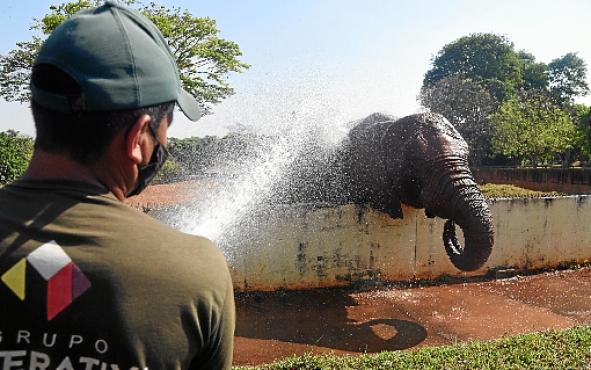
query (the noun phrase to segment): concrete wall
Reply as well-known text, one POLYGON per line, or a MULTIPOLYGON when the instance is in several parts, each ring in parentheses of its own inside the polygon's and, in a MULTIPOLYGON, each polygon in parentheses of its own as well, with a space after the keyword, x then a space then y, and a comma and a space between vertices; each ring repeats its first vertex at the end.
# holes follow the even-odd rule
POLYGON ((443 276, 476 276, 486 274, 490 269, 505 268, 531 269, 555 267, 565 262, 591 260, 591 196, 575 196, 571 197, 524 199, 502 199, 490 202, 496 228, 496 240, 491 257, 482 269, 468 274, 458 271, 449 261, 442 243, 442 231, 445 220, 425 218, 423 210, 403 208, 405 216, 403 220, 395 220, 384 214, 354 205, 330 208, 311 209, 301 206, 291 206, 274 210, 264 216, 275 221, 262 228, 242 245, 236 245, 226 251, 231 267, 235 288, 245 290, 305 289, 311 288, 343 286, 364 280, 391 281, 403 281, 419 279, 433 279, 443 276))
POLYGON ((473 168, 473 173, 477 181, 481 183, 511 184, 529 189, 543 191, 557 191, 569 194, 580 194, 591 193, 591 168, 571 168, 567 169, 555 168, 513 168, 491 167, 473 168))

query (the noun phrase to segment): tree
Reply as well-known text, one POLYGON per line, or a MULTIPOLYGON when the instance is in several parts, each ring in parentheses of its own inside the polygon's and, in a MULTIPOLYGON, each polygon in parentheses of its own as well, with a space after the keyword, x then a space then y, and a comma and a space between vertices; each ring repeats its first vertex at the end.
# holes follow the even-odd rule
POLYGON ((192 175, 202 174, 207 167, 211 166, 212 159, 206 148, 208 146, 211 152, 211 141, 218 138, 210 137, 204 138, 193 137, 184 139, 170 138, 168 147, 170 154, 170 159, 174 164, 177 169, 177 175, 183 179, 185 179, 192 175))
POLYGON ((506 100, 491 118, 496 127, 496 135, 493 141, 493 149, 499 153, 513 158, 528 159, 535 168, 540 160, 551 161, 558 155, 562 154, 573 148, 576 142, 576 129, 568 114, 557 106, 545 91, 532 90, 506 100))
POLYGON ((517 54, 520 61, 523 80, 523 89, 528 90, 534 89, 543 90, 548 89, 549 84, 548 77, 548 67, 545 63, 541 63, 536 62, 536 58, 530 53, 524 50, 520 50, 517 54))
POLYGON ((423 87, 430 87, 440 80, 447 76, 458 76, 478 82, 493 96, 499 101, 503 101, 508 96, 515 92, 517 88, 523 86, 523 80, 520 61, 512 43, 506 37, 487 33, 478 33, 463 37, 444 46, 433 59, 431 68, 424 76, 423 87))
POLYGON ((574 103, 574 97, 587 95, 590 91, 589 87, 586 81, 587 68, 584 60, 578 57, 577 53, 567 53, 567 54, 550 62, 548 66, 549 70, 550 91, 556 102, 562 105, 574 103))
POLYGON ((452 123, 468 143, 470 150, 470 164, 475 165, 480 165, 486 157, 491 154, 491 143, 494 132, 494 128, 488 117, 497 109, 498 102, 480 84, 473 80, 460 77, 452 74, 441 79, 431 86, 423 88, 419 97, 421 104, 433 112, 442 114, 452 123))
POLYGON ((162 184, 163 183, 171 183, 181 181, 185 179, 182 173, 182 170, 173 158, 168 158, 164 163, 161 169, 159 170, 154 179, 154 183, 162 184))
POLYGON ((195 176, 214 175, 234 176, 246 166, 250 165, 253 160, 268 152, 276 142, 278 138, 247 131, 242 132, 230 132, 225 137, 207 136, 203 138, 193 137, 181 139, 171 138, 168 145, 170 163, 166 167, 166 174, 162 176, 161 181, 186 180, 195 176))
MULTIPOLYGON (((180 72, 180 77, 185 89, 206 105, 207 109, 211 109, 211 105, 219 102, 234 92, 225 79, 230 72, 242 72, 250 67, 238 59, 242 54, 238 45, 234 42, 226 40, 218 36, 219 32, 215 20, 206 17, 202 18, 192 16, 187 10, 183 11, 179 8, 168 8, 152 3, 143 7, 134 0, 126 0, 127 4, 136 8, 154 22, 164 35, 176 59, 180 72)), ((50 6, 49 13, 40 19, 35 19, 31 28, 40 32, 40 36, 35 36, 30 40, 17 43, 16 48, 0 58, 0 96, 8 101, 28 102, 30 98, 29 84, 31 69, 36 55, 46 37, 60 24, 79 10, 96 6, 103 2, 100 0, 77 0, 70 2, 50 6)))
POLYGON ((567 109, 571 117, 577 128, 577 139, 575 146, 579 153, 588 158, 591 158, 591 107, 583 104, 574 104, 567 107, 567 109))
POLYGON ((32 138, 21 134, 16 131, 11 130, 4 132, 0 132, 0 184, 5 184, 15 180, 23 174, 27 167, 32 155, 34 142, 32 138))

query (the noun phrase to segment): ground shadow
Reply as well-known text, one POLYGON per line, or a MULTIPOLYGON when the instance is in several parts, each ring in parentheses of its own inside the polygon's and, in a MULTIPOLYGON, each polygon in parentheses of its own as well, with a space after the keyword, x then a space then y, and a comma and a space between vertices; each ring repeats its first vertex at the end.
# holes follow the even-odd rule
POLYGON ((237 319, 236 336, 250 338, 275 340, 355 352, 377 352, 385 350, 397 350, 411 348, 421 343, 427 336, 426 328, 411 320, 403 313, 393 308, 387 315, 376 316, 371 307, 359 307, 349 291, 338 289, 320 289, 322 290, 272 293, 238 294, 236 299, 237 307, 237 319))

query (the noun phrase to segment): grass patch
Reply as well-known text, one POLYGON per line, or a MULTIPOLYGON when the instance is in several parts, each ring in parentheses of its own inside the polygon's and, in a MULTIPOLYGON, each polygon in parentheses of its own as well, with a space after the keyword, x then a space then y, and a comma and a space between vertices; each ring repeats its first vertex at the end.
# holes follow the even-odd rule
POLYGON ((341 369, 370 369, 374 370, 399 369, 539 369, 591 369, 591 327, 577 327, 571 329, 513 336, 499 340, 486 342, 473 342, 451 346, 425 348, 414 351, 395 351, 369 355, 351 356, 322 355, 316 356, 308 354, 301 356, 288 358, 273 364, 254 367, 238 367, 234 369, 275 370, 302 369, 306 370, 341 369))
POLYGON ((532 198, 536 197, 557 196, 561 196, 566 194, 557 192, 556 191, 548 192, 537 191, 521 188, 513 185, 505 184, 482 184, 480 188, 484 196, 488 198, 532 198))

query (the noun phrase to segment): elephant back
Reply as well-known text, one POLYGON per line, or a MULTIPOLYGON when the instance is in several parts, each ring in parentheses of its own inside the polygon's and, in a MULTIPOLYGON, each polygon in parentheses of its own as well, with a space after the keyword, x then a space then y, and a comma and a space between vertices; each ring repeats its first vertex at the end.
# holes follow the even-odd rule
POLYGON ((349 133, 349 141, 351 146, 355 148, 366 148, 371 147, 375 150, 375 144, 380 141, 381 138, 384 134, 388 127, 396 122, 398 118, 382 113, 375 113, 355 122, 349 133))

